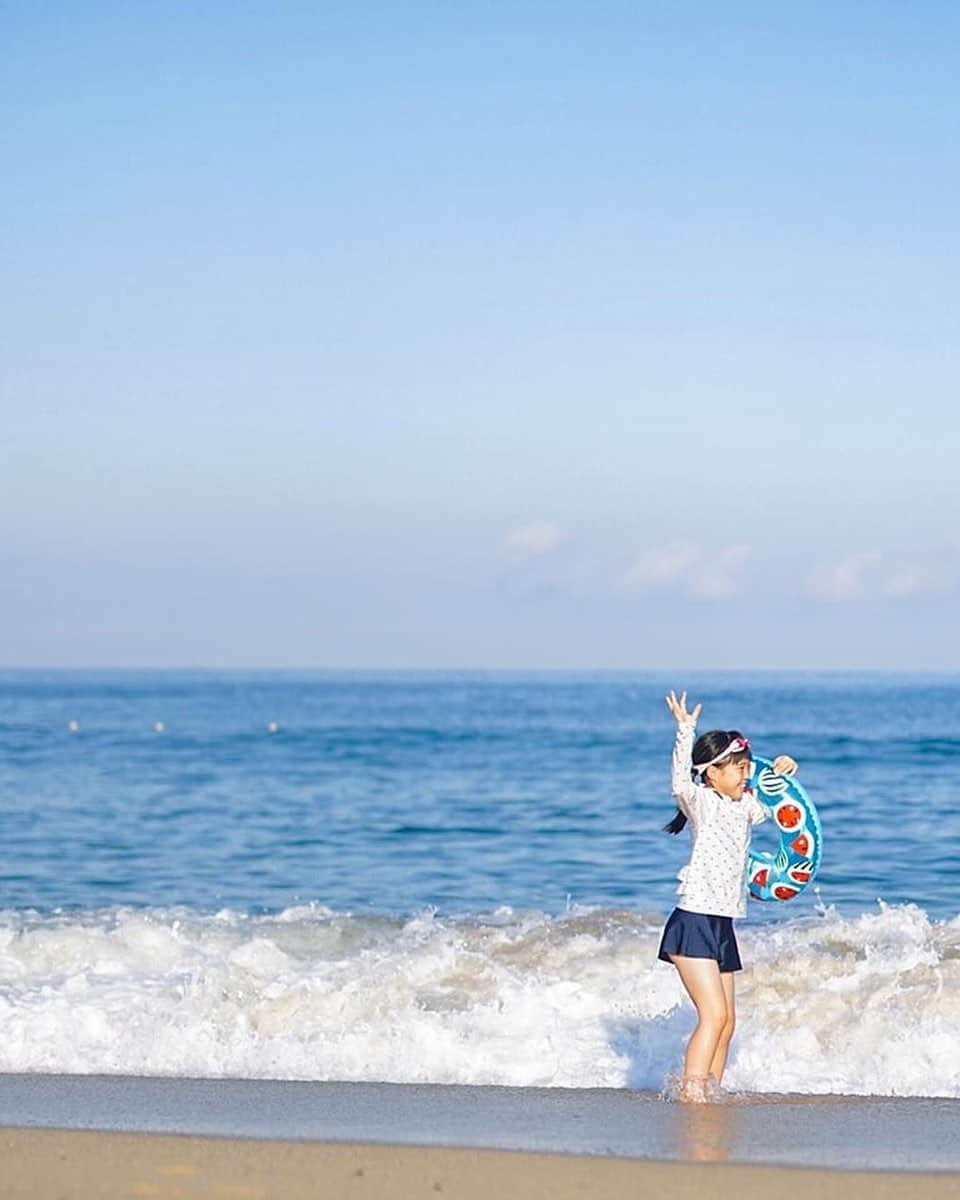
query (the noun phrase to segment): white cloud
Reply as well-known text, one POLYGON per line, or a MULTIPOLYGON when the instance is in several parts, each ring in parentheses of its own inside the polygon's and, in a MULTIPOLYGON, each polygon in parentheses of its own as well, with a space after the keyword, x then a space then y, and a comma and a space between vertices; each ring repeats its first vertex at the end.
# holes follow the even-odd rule
POLYGON ((947 563, 931 563, 909 564, 897 568, 883 579, 882 588, 884 594, 893 597, 907 597, 917 595, 943 593, 951 590, 955 582, 956 576, 947 563))
POLYGON ((526 562, 542 557, 558 547, 563 540, 563 536, 557 525, 547 522, 534 522, 514 529, 506 538, 503 545, 509 557, 515 562, 526 562))
POLYGON ((689 578, 695 571, 702 558, 702 551, 699 546, 687 543, 679 543, 645 551, 625 573, 624 584, 629 590, 648 591, 689 578))
POLYGON ((720 553, 706 552, 702 546, 694 543, 676 543, 647 550, 636 559, 623 576, 623 586, 629 591, 646 592, 663 589, 676 588, 691 596, 710 599, 727 597, 736 594, 739 589, 741 569, 751 554, 750 546, 740 544, 726 548, 720 553))
POLYGON ((702 569, 698 571, 690 583, 689 589, 692 595, 704 598, 720 598, 736 594, 739 589, 739 575, 741 570, 751 553, 751 548, 744 543, 725 548, 719 553, 711 556, 702 569))
POLYGON ((880 563, 880 556, 874 553, 859 553, 833 563, 822 563, 816 567, 810 580, 809 590, 811 594, 822 599, 837 602, 854 599, 862 595, 867 585, 867 576, 876 570, 880 563))
POLYGON ((956 566, 941 556, 934 560, 918 560, 896 563, 873 552, 862 552, 832 563, 823 563, 816 568, 810 581, 809 590, 812 595, 828 601, 841 602, 877 594, 894 598, 949 592, 957 582, 956 566))

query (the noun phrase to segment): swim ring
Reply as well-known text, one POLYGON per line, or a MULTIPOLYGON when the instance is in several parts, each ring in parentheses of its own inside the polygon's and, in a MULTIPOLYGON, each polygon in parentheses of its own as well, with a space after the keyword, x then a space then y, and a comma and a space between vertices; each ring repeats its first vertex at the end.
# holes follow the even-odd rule
POLYGON ((822 843, 821 824, 815 807, 797 778, 776 774, 769 759, 754 757, 748 787, 771 812, 771 817, 779 832, 780 843, 778 852, 751 850, 748 857, 747 876, 749 892, 755 899, 786 901, 800 893, 813 879, 820 864, 822 843))

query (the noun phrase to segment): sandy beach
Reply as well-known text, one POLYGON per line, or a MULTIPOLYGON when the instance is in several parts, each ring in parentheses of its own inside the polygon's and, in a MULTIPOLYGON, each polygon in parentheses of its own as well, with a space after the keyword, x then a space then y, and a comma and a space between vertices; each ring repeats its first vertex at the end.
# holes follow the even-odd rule
POLYGON ((960 1150, 954 1137, 960 1106, 956 1100, 827 1096, 741 1096, 701 1107, 665 1103, 657 1094, 618 1089, 554 1089, 92 1076, 2 1075, 0 1079, 0 1197, 230 1197, 245 1200, 274 1196, 412 1197, 599 1197, 767 1197, 798 1189, 824 1199, 960 1198, 960 1150))
POLYGON ((481 1200, 496 1197, 615 1200, 636 1195, 671 1200, 736 1196, 752 1200, 798 1191, 826 1200, 942 1200, 960 1196, 960 1177, 952 1173, 872 1173, 739 1165, 656 1163, 625 1159, 469 1149, 314 1143, 66 1131, 5 1129, 0 1136, 4 1164, 2 1194, 10 1200, 53 1197, 71 1200, 125 1197, 190 1200, 195 1197, 252 1200, 276 1196, 294 1200, 319 1196, 371 1200, 382 1197, 481 1200))

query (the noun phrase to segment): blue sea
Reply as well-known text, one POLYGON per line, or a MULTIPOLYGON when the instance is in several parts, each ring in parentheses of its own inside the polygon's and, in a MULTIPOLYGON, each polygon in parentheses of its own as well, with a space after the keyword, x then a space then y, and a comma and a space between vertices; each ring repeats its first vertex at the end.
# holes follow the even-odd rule
MULTIPOLYGON (((960 1096, 960 809, 955 801, 960 727, 960 678, 950 676, 722 674, 672 678, 635 674, 362 673, 0 672, 0 1070, 589 1086, 657 1087, 677 1064, 692 1018, 673 970, 655 960, 658 931, 671 907, 689 841, 660 831, 671 815, 669 761, 674 731, 663 694, 679 684, 705 705, 701 727, 742 728, 760 755, 792 754, 824 824, 824 860, 816 883, 788 904, 753 904, 739 931, 746 969, 738 982, 741 1018, 727 1083, 739 1090, 960 1096)), ((774 836, 761 827, 754 842, 772 849, 774 836)))

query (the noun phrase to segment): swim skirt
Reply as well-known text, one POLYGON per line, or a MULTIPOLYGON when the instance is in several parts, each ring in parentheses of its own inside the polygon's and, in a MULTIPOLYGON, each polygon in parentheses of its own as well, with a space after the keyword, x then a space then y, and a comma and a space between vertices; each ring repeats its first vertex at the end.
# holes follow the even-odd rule
POLYGON ((663 932, 658 957, 661 961, 672 962, 671 955, 715 959, 719 964, 721 974, 741 970, 742 966, 731 917, 696 913, 677 908, 670 915, 663 932))

